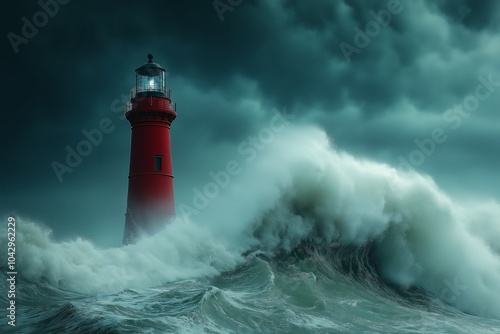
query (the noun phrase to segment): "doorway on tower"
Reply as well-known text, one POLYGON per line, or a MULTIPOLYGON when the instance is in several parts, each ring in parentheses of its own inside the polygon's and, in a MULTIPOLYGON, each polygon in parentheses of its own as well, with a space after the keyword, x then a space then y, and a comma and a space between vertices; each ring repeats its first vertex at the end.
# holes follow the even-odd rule
POLYGON ((161 171, 162 169, 162 164, 163 156, 161 155, 156 155, 154 156, 155 162, 155 171, 161 171))

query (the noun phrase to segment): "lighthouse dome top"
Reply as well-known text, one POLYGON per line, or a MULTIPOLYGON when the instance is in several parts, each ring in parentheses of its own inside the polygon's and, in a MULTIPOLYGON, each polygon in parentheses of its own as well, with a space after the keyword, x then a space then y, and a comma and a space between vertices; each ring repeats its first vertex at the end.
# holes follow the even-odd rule
POLYGON ((148 62, 136 69, 136 92, 138 96, 166 96, 167 91, 166 86, 166 73, 165 69, 158 64, 153 61, 153 56, 150 52, 148 55, 148 62))
POLYGON ((158 75, 161 71, 165 73, 165 69, 161 66, 153 61, 153 56, 150 52, 147 56, 148 58, 148 62, 147 62, 138 68, 136 69, 136 73, 145 76, 154 76, 158 75))

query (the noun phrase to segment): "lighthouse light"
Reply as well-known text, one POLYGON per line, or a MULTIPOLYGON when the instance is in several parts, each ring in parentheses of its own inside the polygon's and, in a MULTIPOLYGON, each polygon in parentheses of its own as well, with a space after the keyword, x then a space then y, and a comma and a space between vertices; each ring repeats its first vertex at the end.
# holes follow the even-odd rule
POLYGON ((137 94, 144 96, 166 96, 165 69, 160 66, 152 61, 152 55, 148 55, 149 61, 136 69, 136 90, 137 94))

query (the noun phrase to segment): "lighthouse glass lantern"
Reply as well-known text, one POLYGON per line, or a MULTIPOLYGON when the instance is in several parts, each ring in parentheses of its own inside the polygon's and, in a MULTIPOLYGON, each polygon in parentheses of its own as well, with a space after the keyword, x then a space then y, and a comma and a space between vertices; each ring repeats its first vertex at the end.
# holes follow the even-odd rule
POLYGON ((149 61, 147 63, 136 69, 136 92, 137 96, 166 96, 166 90, 165 69, 158 64, 152 61, 153 57, 150 53, 148 56, 149 61))

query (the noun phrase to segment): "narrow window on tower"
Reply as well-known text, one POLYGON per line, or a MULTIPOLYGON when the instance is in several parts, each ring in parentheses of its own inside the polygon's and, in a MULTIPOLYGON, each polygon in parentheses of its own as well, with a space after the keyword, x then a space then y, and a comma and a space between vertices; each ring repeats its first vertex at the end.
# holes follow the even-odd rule
POLYGON ((155 171, 161 171, 162 169, 162 160, 163 156, 161 155, 156 155, 154 156, 155 160, 155 171))

